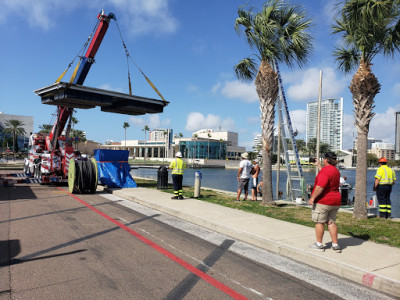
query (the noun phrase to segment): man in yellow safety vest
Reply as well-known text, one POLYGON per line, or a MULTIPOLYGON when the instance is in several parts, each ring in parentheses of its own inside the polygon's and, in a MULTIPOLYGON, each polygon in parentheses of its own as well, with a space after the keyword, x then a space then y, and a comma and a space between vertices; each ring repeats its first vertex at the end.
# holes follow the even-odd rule
POLYGON ((176 155, 176 159, 172 161, 170 165, 169 164, 169 169, 172 169, 172 176, 174 188, 174 196, 170 199, 184 199, 182 195, 182 187, 183 175, 184 171, 186 168, 186 164, 182 159, 182 153, 177 151, 176 155))
POLYGON ((376 191, 376 195, 379 203, 379 214, 381 218, 387 218, 385 219, 391 218, 391 204, 390 195, 392 190, 392 186, 395 184, 396 178, 395 173, 392 169, 387 166, 387 159, 383 157, 379 160, 380 166, 377 171, 375 177, 375 181, 373 190, 376 191))

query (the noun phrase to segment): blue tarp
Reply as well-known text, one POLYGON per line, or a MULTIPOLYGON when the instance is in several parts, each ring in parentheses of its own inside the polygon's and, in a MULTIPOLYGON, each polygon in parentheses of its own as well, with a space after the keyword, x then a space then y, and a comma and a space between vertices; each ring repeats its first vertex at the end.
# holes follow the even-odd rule
POLYGON ((130 174, 130 167, 128 163, 129 150, 112 150, 96 149, 94 152, 95 159, 97 160, 98 166, 99 179, 102 185, 106 185, 112 188, 131 188, 138 187, 136 183, 133 179, 130 174))

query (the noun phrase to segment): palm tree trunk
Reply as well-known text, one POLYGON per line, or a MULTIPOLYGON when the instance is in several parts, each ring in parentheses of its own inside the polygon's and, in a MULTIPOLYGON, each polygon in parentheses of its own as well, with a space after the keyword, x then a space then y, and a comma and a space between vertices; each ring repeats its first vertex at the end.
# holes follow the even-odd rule
POLYGON ((367 213, 366 206, 367 196, 367 141, 369 129, 369 124, 375 113, 371 112, 374 107, 374 98, 380 90, 380 85, 377 79, 371 71, 370 64, 365 62, 362 58, 359 68, 353 78, 349 88, 353 96, 355 124, 358 133, 357 152, 356 179, 355 196, 353 216, 359 219, 367 219, 367 213))
POLYGON ((358 219, 367 219, 367 211, 366 207, 367 193, 367 184, 366 186, 367 178, 367 137, 368 135, 362 132, 358 132, 357 150, 358 148, 357 155, 356 178, 355 187, 355 197, 353 215, 358 219))
POLYGON ((270 64, 266 61, 262 61, 255 82, 257 93, 260 100, 261 120, 263 147, 263 190, 262 203, 265 205, 269 205, 274 204, 272 185, 272 151, 274 127, 275 109, 275 105, 278 94, 278 77, 275 71, 272 69, 270 64))

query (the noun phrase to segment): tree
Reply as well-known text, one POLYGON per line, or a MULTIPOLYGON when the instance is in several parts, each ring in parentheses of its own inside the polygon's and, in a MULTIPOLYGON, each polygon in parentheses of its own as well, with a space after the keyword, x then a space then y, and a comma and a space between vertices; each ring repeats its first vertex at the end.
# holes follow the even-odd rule
POLYGON ((372 153, 367 153, 367 163, 368 167, 374 166, 378 165, 378 161, 379 161, 376 155, 372 153))
POLYGON ((306 61, 312 49, 311 37, 307 31, 311 25, 311 21, 306 18, 303 8, 297 5, 291 6, 282 0, 270 0, 263 5, 261 12, 253 13, 252 9, 245 11, 243 6, 238 7, 238 17, 235 22, 235 29, 240 34, 242 27, 246 41, 250 47, 256 51, 255 56, 261 62, 257 70, 256 60, 250 57, 242 60, 234 67, 237 78, 244 80, 255 80, 256 89, 260 102, 263 149, 263 204, 274 204, 272 188, 272 165, 271 160, 274 128, 275 106, 278 94, 278 76, 272 67, 274 63, 283 63, 291 67, 296 63, 301 67, 306 61))
POLYGON ((4 126, 5 124, 5 127, 3 131, 5 133, 12 134, 13 138, 13 156, 15 159, 15 152, 17 139, 18 135, 21 135, 26 134, 25 129, 22 127, 26 125, 25 124, 19 120, 13 119, 9 120, 6 120, 4 126))
POLYGON ((147 154, 147 149, 146 145, 147 143, 147 139, 146 132, 151 130, 150 129, 148 126, 149 125, 145 125, 143 129, 141 130, 144 131, 145 142, 144 153, 144 160, 146 160, 147 154))
POLYGON ((53 127, 53 125, 49 124, 43 124, 39 126, 40 131, 37 133, 46 134, 50 134, 53 127))
POLYGON ((123 127, 125 131, 125 148, 126 146, 126 129, 130 127, 130 124, 128 122, 124 122, 123 127))
POLYGON ((370 122, 373 117, 374 99, 381 86, 371 69, 373 58, 379 54, 393 57, 400 48, 400 5, 398 0, 348 0, 342 2, 343 6, 340 10, 333 26, 333 33, 341 35, 343 46, 337 47, 333 53, 338 64, 339 69, 348 73, 358 68, 349 86, 353 99, 355 123, 358 135, 357 160, 354 209, 353 216, 359 219, 367 219, 367 212, 365 202, 367 198, 367 141, 370 122))

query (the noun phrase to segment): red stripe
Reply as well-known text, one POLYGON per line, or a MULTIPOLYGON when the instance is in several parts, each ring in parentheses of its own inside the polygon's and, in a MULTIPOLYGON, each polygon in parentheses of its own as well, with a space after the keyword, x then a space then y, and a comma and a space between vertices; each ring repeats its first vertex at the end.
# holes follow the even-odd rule
POLYGON ((125 225, 117 221, 74 195, 66 191, 59 187, 56 188, 68 194, 75 199, 87 207, 131 234, 160 253, 174 261, 186 269, 204 280, 223 292, 235 299, 247 299, 247 298, 224 284, 198 269, 182 259, 173 254, 167 250, 156 244, 152 241, 141 235, 135 231, 131 229, 125 225))

